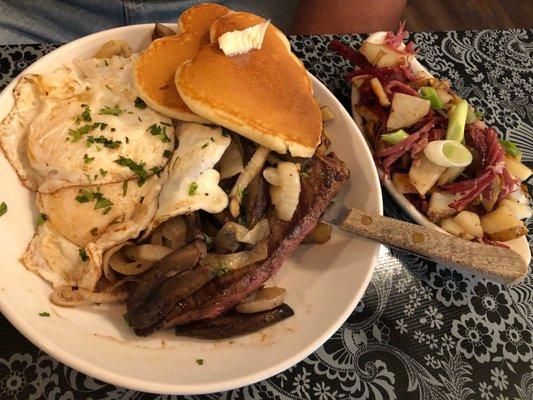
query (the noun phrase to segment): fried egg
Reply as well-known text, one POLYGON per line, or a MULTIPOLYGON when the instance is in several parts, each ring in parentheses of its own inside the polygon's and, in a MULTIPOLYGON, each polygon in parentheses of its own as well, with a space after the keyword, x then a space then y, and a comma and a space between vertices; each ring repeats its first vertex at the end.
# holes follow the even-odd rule
POLYGON ((159 195, 159 202, 156 214, 152 227, 157 225, 174 216, 188 213, 198 210, 202 210, 212 213, 222 212, 228 205, 228 198, 225 192, 219 187, 220 175, 213 167, 218 163, 231 141, 229 135, 223 133, 222 129, 217 126, 208 126, 195 123, 182 123, 177 129, 177 135, 179 144, 164 175, 162 189, 159 195))
POLYGON ((66 188, 51 194, 38 194, 37 203, 40 210, 47 218, 46 222, 38 227, 36 234, 22 259, 23 264, 29 269, 53 284, 55 288, 65 285, 76 286, 93 291, 102 273, 102 256, 106 250, 118 244, 139 236, 148 226, 153 219, 157 208, 157 197, 161 188, 158 176, 153 176, 140 187, 135 180, 108 184, 100 187, 66 188))
POLYGON ((90 59, 71 62, 46 75, 25 75, 18 83, 14 91, 15 104, 11 112, 0 125, 0 144, 25 185, 44 193, 52 193, 65 187, 118 182, 161 171, 167 163, 174 147, 174 131, 170 119, 150 109, 139 99, 133 85, 132 65, 137 55, 127 58, 116 56, 109 59, 90 59))

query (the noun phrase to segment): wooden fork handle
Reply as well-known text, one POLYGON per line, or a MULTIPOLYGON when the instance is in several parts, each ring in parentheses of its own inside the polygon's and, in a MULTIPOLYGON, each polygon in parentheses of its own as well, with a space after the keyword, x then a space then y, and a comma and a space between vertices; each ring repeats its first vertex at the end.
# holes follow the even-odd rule
POLYGON ((521 256, 510 249, 473 242, 440 232, 434 229, 386 217, 358 209, 348 209, 347 213, 337 222, 339 227, 344 230, 394 247, 416 253, 436 261, 454 264, 469 272, 489 279, 493 281, 509 285, 517 283, 524 279, 527 273, 527 265, 521 256))

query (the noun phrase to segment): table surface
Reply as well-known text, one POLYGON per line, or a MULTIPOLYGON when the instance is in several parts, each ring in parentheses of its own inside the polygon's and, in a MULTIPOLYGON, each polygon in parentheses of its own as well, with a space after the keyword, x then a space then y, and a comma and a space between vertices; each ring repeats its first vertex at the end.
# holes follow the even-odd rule
MULTIPOLYGON (((197 399, 279 398, 284 399, 443 399, 533 400, 533 278, 531 271, 523 284, 507 288, 400 251, 383 248, 375 273, 363 299, 343 326, 317 351, 302 362, 267 380, 225 393, 186 397, 197 399)), ((524 159, 533 162, 533 30, 486 30, 459 32, 423 32, 410 35, 419 48, 419 60, 436 75, 450 79, 454 88, 484 114, 485 120, 498 128, 502 135, 518 143, 524 151, 524 159)), ((97 381, 61 364, 31 344, 0 314, 0 399, 160 399, 181 398, 136 392, 97 381)), ((363 40, 361 35, 294 36, 290 38, 294 51, 304 62, 309 71, 319 78, 345 105, 349 105, 348 86, 343 77, 350 68, 349 64, 327 50, 327 44, 334 38, 355 46, 363 40)), ((25 68, 58 45, 0 45, 0 89, 25 68)), ((398 218, 408 219, 385 193, 385 214, 398 218)))

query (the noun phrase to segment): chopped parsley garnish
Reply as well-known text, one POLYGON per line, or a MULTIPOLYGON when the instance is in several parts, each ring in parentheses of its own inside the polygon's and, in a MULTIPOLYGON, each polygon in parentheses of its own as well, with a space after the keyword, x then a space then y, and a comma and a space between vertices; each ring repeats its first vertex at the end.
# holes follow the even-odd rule
POLYGON ((188 191, 189 196, 195 196, 198 188, 198 184, 196 182, 192 182, 189 187, 189 193, 188 191))
POLYGON ((50 317, 50 313, 46 312, 40 312, 37 314, 41 317, 50 317))
POLYGON ((93 227, 90 231, 90 232, 92 236, 96 236, 98 232, 98 228, 97 227, 93 227))
POLYGON ((168 150, 164 150, 163 155, 163 157, 170 159, 171 158, 173 153, 171 152, 173 151, 166 149, 168 150))
POLYGON ((165 142, 170 142, 170 140, 166 133, 166 125, 164 124, 163 126, 155 124, 151 124, 147 129, 148 133, 149 131, 152 136, 157 136, 162 142, 167 143, 165 142))
POLYGON ((203 365, 204 364, 204 360, 202 359, 196 359, 196 363, 199 365, 203 365))
POLYGON ((37 219, 37 225, 39 226, 45 223, 45 221, 49 218, 47 218, 46 214, 42 213, 40 213, 37 219))
POLYGON ((68 133, 70 137, 70 141, 72 142, 76 142, 81 139, 81 137, 87 134, 92 130, 93 130, 93 125, 85 125, 75 130, 71 129, 69 129, 68 133))
POLYGON ((2 216, 6 213, 8 208, 6 203, 4 202, 3 201, 0 205, 0 216, 2 216))
POLYGON ((158 176, 159 178, 161 171, 164 169, 159 167, 158 167, 154 167, 149 170, 153 173, 153 174, 158 176))
POLYGON ((130 158, 126 158, 120 155, 120 158, 114 161, 119 165, 127 167, 139 177, 138 181, 138 185, 141 186, 145 183, 148 177, 146 170, 144 168, 146 164, 145 162, 136 163, 130 158))
POLYGON ((79 195, 75 197, 75 200, 80 203, 85 203, 90 202, 94 200, 94 193, 84 189, 80 189, 79 193, 81 193, 79 195))
POLYGON ((147 106, 143 99, 142 99, 139 97, 137 97, 134 102, 136 108, 143 109, 145 109, 147 106))
POLYGON ((119 140, 114 141, 112 140, 107 138, 102 135, 98 136, 100 137, 88 136, 87 137, 87 147, 89 147, 94 143, 102 144, 104 147, 109 148, 116 148, 118 147, 123 143, 119 140))
POLYGON ((216 142, 215 141, 213 137, 210 137, 210 139, 212 142, 216 142))
MULTIPOLYGON (((113 132, 116 131, 116 130, 113 126, 110 130, 113 132)), ((126 143, 129 143, 129 139, 127 137, 126 139, 126 143)))
POLYGON ((484 115, 483 111, 477 110, 473 112, 475 113, 474 114, 478 120, 482 120, 484 115))
POLYGON ((114 107, 105 106, 99 110, 99 114, 104 115, 112 115, 117 116, 123 113, 124 112, 116 103, 114 107))
POLYGON ((241 188, 243 187, 239 185, 237 185, 236 189, 237 195, 241 198, 243 198, 245 194, 245 189, 241 188))
POLYGON ((302 177, 307 178, 309 177, 309 172, 307 171, 301 171, 300 174, 302 177))
POLYGON ((169 127, 172 127, 172 124, 160 121, 161 124, 169 127))
POLYGON ((212 273, 213 277, 219 277, 227 273, 228 272, 228 268, 225 265, 221 263, 219 263, 219 265, 212 273))
POLYGON ((82 261, 85 262, 89 260, 89 258, 85 250, 86 249, 81 248, 80 250, 79 248, 79 255, 82 261))
POLYGON ((109 65, 107 59, 104 59, 104 63, 106 67, 109 65))
POLYGON ((96 158, 92 157, 88 157, 88 155, 86 154, 84 154, 84 164, 88 164, 92 162, 96 158))
POLYGON ((106 209, 105 207, 105 211, 104 209, 103 215, 105 215, 110 212, 111 208, 112 207, 107 207, 106 209))
POLYGON ((88 105, 84 104, 82 104, 82 107, 84 107, 84 110, 80 115, 76 117, 76 123, 78 123, 82 121, 82 120, 86 122, 92 122, 91 111, 88 105))
POLYGON ((123 197, 125 197, 127 193, 128 187, 128 181, 123 181, 122 186, 122 193, 123 197))
POLYGON ((213 238, 204 233, 203 234, 205 243, 208 247, 212 242, 213 244, 213 238))
MULTIPOLYGON (((95 192, 97 193, 93 193, 94 197, 96 200, 95 206, 94 208, 96 209, 107 208, 113 205, 113 203, 108 199, 104 197, 103 196, 100 192, 95 192)), ((106 213, 108 212, 103 212, 106 213)))
POLYGON ((108 124, 101 122, 95 122, 93 125, 93 129, 101 128, 100 129, 102 132, 108 125, 108 124))
POLYGON ((202 149, 207 147, 209 143, 205 143, 202 147, 202 149))
POLYGON ((99 171, 102 177, 105 177, 107 175, 108 171, 104 170, 105 169, 100 168, 99 171))
POLYGON ((229 136, 230 131, 225 128, 222 128, 222 136, 227 137, 229 136))

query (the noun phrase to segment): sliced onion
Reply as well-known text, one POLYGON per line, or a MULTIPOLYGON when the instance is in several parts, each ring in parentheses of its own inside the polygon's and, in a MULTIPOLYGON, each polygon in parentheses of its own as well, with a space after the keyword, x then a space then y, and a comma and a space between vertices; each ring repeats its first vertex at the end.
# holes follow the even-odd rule
POLYGON ((242 172, 237 179, 235 184, 230 193, 230 211, 233 217, 238 217, 240 210, 240 204, 242 200, 242 196, 243 192, 251 181, 260 171, 266 161, 271 150, 263 146, 259 146, 242 172))
POLYGON ((271 184, 270 190, 270 194, 272 202, 275 206, 278 218, 283 220, 290 221, 298 205, 301 188, 299 172, 299 164, 288 162, 281 162, 275 167, 269 167, 264 170, 263 175, 267 181, 271 184))
POLYGON ((250 230, 243 226, 234 222, 228 222, 220 229, 215 239, 215 243, 216 247, 223 248, 231 251, 235 251, 240 243, 245 243, 254 245, 265 238, 269 232, 268 219, 263 219, 256 224, 253 229, 250 230))
POLYGON ((429 143, 424 149, 424 153, 431 162, 442 167, 465 167, 471 164, 473 157, 471 152, 462 144, 454 140, 437 140, 429 143))
POLYGON ((126 257, 135 261, 151 261, 153 262, 158 261, 170 253, 174 251, 173 249, 159 245, 151 244, 146 244, 142 245, 132 245, 124 246, 121 251, 126 257))
POLYGON ((109 262, 110 267, 115 271, 121 274, 128 276, 137 275, 142 273, 149 269, 153 266, 154 262, 150 261, 132 261, 125 256, 121 251, 117 251, 110 257, 109 262))
POLYGON ((166 221, 157 227, 154 231, 149 242, 152 244, 168 247, 174 249, 182 248, 186 243, 186 232, 187 234, 186 224, 184 220, 181 216, 177 216, 166 221))
POLYGON ((242 173, 244 169, 243 164, 242 155, 234 138, 224 153, 220 161, 220 179, 222 180, 236 175, 242 173))
POLYGON ((236 311, 240 313, 255 313, 269 310, 281 305, 284 301, 286 293, 286 289, 278 287, 270 287, 266 288, 262 288, 256 291, 252 296, 236 306, 236 311))
POLYGON ((87 304, 93 304, 98 303, 98 304, 118 302, 128 299, 128 294, 126 291, 108 292, 92 292, 86 289, 80 288, 73 286, 64 285, 57 288, 52 292, 50 299, 54 304, 62 306, 75 306, 87 304))
POLYGON ((133 245, 135 243, 127 241, 129 242, 124 242, 114 246, 110 248, 103 253, 102 260, 102 266, 104 274, 107 280, 111 283, 115 283, 118 279, 115 271, 111 267, 109 262, 114 253, 118 252, 122 247, 129 245, 133 245))
POLYGON ((259 242, 253 249, 229 254, 216 254, 208 253, 202 261, 204 265, 215 269, 218 268, 223 268, 230 271, 242 268, 259 261, 265 260, 268 256, 268 247, 266 242, 259 242))

